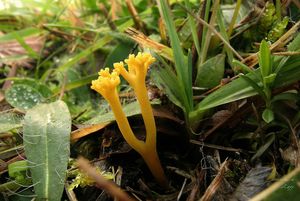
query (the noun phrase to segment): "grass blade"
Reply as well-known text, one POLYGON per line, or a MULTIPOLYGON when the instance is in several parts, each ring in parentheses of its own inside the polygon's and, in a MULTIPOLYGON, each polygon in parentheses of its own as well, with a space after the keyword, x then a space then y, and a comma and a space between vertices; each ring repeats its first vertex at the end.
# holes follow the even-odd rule
POLYGON ((112 36, 108 35, 105 36, 94 44, 89 47, 75 56, 67 62, 60 66, 58 68, 59 71, 64 71, 71 67, 78 62, 83 58, 87 57, 89 55, 98 49, 102 47, 108 43, 113 39, 112 36))
MULTIPOLYGON (((188 14, 188 21, 191 31, 192 36, 196 50, 198 55, 200 55, 201 54, 199 38, 198 37, 196 24, 195 20, 194 20, 192 15, 188 14)), ((185 5, 189 11, 190 9, 191 11, 191 6, 189 1, 187 0, 185 0, 185 5)))
POLYGON ((162 17, 163 17, 169 37, 170 37, 171 45, 172 46, 175 65, 175 69, 177 74, 178 84, 180 91, 180 95, 182 98, 185 111, 187 114, 193 107, 194 106, 190 105, 191 101, 188 99, 192 99, 192 96, 189 96, 192 87, 190 82, 188 81, 192 78, 189 78, 189 70, 186 56, 184 54, 181 48, 180 43, 175 26, 174 22, 171 16, 171 12, 166 0, 157 0, 158 6, 162 17))

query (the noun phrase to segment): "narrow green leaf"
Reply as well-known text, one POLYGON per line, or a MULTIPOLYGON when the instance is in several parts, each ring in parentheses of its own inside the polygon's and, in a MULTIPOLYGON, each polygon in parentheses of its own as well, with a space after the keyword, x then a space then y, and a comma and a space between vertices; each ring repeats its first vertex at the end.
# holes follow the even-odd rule
POLYGON ((238 60, 234 59, 233 58, 232 64, 233 62, 233 66, 234 64, 236 68, 241 68, 242 71, 249 73, 251 73, 255 72, 246 65, 238 60))
MULTIPOLYGON (((228 24, 228 29, 227 34, 228 38, 230 38, 235 25, 235 24, 239 24, 237 23, 236 22, 239 17, 240 19, 244 17, 242 17, 243 9, 240 8, 243 8, 242 0, 237 0, 235 5, 233 14, 229 25, 228 24)), ((227 12, 231 14, 232 12, 231 10, 227 9, 222 9, 222 13, 223 15, 227 12)), ((224 22, 226 18, 224 15, 224 22)))
POLYGON ((194 106, 193 101, 193 87, 192 89, 193 83, 192 77, 193 71, 193 64, 192 57, 192 53, 189 49, 187 59, 188 76, 187 79, 188 77, 188 88, 186 89, 187 93, 187 95, 190 107, 190 110, 193 110, 194 106))
POLYGON ((27 52, 30 57, 38 59, 36 58, 40 58, 39 57, 38 53, 33 50, 25 41, 24 38, 23 38, 14 32, 13 31, 15 39, 19 42, 19 43, 27 52))
MULTIPOLYGON (((91 81, 97 79, 97 77, 100 75, 96 74, 93 74, 85 77, 83 77, 79 79, 66 84, 64 87, 64 91, 69 91, 91 83, 91 81)), ((52 91, 54 92, 52 93, 56 94, 60 93, 61 89, 61 87, 58 87, 52 91)))
POLYGON ((176 73, 177 73, 177 77, 179 89, 181 91, 180 95, 183 95, 181 99, 183 101, 182 104, 187 112, 191 110, 192 106, 189 99, 193 98, 188 96, 188 94, 192 87, 188 80, 192 79, 188 77, 190 75, 189 72, 187 61, 187 59, 184 54, 181 48, 179 38, 177 34, 177 33, 174 22, 171 16, 171 12, 166 0, 157 0, 157 2, 161 16, 163 17, 169 37, 171 42, 171 46, 173 50, 173 54, 174 58, 176 73))
POLYGON ((265 83, 268 85, 272 85, 275 79, 277 74, 275 73, 273 73, 263 78, 265 83))
POLYGON ((291 56, 289 59, 282 68, 281 67, 280 73, 278 73, 274 82, 274 87, 286 86, 299 80, 300 80, 300 67, 299 69, 300 63, 300 57, 298 56, 291 56))
POLYGON ((282 58, 281 57, 280 61, 274 70, 274 73, 277 73, 275 74, 279 73, 282 68, 283 67, 284 67, 286 63, 290 58, 290 56, 286 56, 282 58))
MULTIPOLYGON (((200 55, 201 53, 200 48, 200 44, 197 32, 197 28, 196 25, 197 25, 195 21, 191 15, 189 13, 188 15, 188 21, 190 29, 192 34, 192 39, 193 37, 194 44, 196 48, 197 54, 200 55)), ((189 0, 185 0, 185 5, 189 11, 190 9, 191 11, 191 6, 189 0)))
POLYGON ((299 101, 299 97, 297 93, 298 92, 289 91, 288 92, 284 92, 274 96, 271 101, 273 103, 277 101, 283 101, 288 100, 295 101, 299 101))
MULTIPOLYGON (((207 55, 207 54, 208 49, 203 47, 205 47, 208 46, 204 43, 208 43, 206 42, 210 41, 210 33, 208 33, 209 30, 207 26, 203 26, 202 24, 203 27, 201 43, 201 54, 199 55, 207 55)), ((208 23, 209 21, 210 12, 211 8, 211 0, 207 0, 205 3, 205 10, 204 21, 208 23)), ((205 60, 205 58, 201 56, 199 59, 200 59, 200 63, 203 63, 205 60)))
POLYGON ((298 51, 300 48, 300 34, 299 32, 292 42, 289 43, 287 47, 288 51, 298 51))
POLYGON ((41 29, 35 28, 30 27, 32 28, 21 29, 23 30, 13 32, 0 36, 0 42, 7 42, 15 39, 15 36, 18 35, 20 37, 26 38, 25 37, 41 34, 46 32, 45 31, 41 31, 41 29))
POLYGON ((271 134, 268 138, 265 144, 264 144, 258 149, 256 153, 251 159, 251 161, 252 161, 257 158, 261 156, 269 147, 273 142, 275 139, 275 135, 273 134, 271 134))
POLYGON ((65 71, 66 69, 71 67, 81 60, 81 59, 86 57, 91 54, 95 51, 102 47, 108 43, 112 40, 112 37, 109 35, 107 35, 105 36, 94 44, 89 47, 78 54, 76 55, 67 62, 60 66, 58 68, 59 71, 65 71))
POLYGON ((36 200, 60 201, 63 191, 65 178, 69 156, 70 137, 71 127, 71 117, 68 108, 64 102, 60 101, 58 101, 48 104, 40 104, 28 111, 25 116, 23 137, 24 141, 25 152, 30 169, 34 186, 35 193, 37 196, 36 200))
MULTIPOLYGON (((246 81, 239 78, 222 87, 218 90, 214 92, 209 95, 199 103, 197 105, 195 108, 194 113, 201 112, 201 110, 205 110, 224 104, 232 102, 253 96, 258 94, 246 81)), ((299 69, 300 61, 300 56, 292 56, 286 63, 284 67, 281 69, 281 73, 278 74, 274 82, 273 88, 281 87, 286 86, 299 80, 300 80, 300 67, 299 69)), ((260 80, 258 77, 260 74, 259 68, 252 73, 245 75, 248 77, 260 85, 261 85, 260 80)))
POLYGON ((170 38, 171 45, 173 49, 175 66, 176 71, 180 81, 182 82, 184 81, 184 77, 188 75, 183 73, 188 71, 187 70, 187 69, 184 62, 184 55, 180 45, 179 37, 178 37, 174 22, 171 16, 171 12, 166 0, 158 0, 157 2, 162 17, 163 17, 166 27, 168 34, 170 38))
MULTIPOLYGON (((200 102, 196 107, 195 113, 198 110, 206 110, 220 105, 238 100, 252 96, 257 94, 257 93, 249 83, 241 78, 239 78, 222 87, 218 90, 209 95, 200 102)), ((248 77, 256 82, 259 82, 255 75, 251 74, 247 74, 248 77)), ((259 72, 257 69, 255 72, 257 75, 259 72)))
POLYGON ((176 105, 184 110, 186 110, 185 109, 182 103, 183 103, 182 99, 183 95, 181 93, 177 78, 175 74, 167 68, 156 68, 158 69, 153 68, 151 72, 151 75, 152 79, 159 88, 164 91, 170 100, 176 105))
POLYGON ((121 61, 127 58, 131 51, 134 45, 134 43, 132 42, 120 42, 120 43, 116 45, 116 46, 109 54, 106 58, 105 62, 104 63, 103 67, 113 67, 113 63, 121 61))
POLYGON ((259 51, 259 55, 258 56, 259 60, 259 64, 262 77, 264 77, 268 76, 271 72, 271 56, 268 43, 264 40, 261 43, 259 51))
POLYGON ((300 189, 298 183, 300 179, 300 167, 297 168, 290 172, 279 180, 274 183, 269 187, 251 199, 253 201, 281 201, 285 200, 294 201, 298 200, 300 192, 300 189))
MULTIPOLYGON (((286 56, 282 58, 281 57, 280 61, 276 67, 274 71, 274 73, 279 73, 284 66, 286 69, 286 64, 290 62, 287 61, 292 60, 294 60, 294 58, 290 56, 286 56)), ((291 41, 287 47, 288 51, 298 51, 300 48, 300 34, 298 34, 294 39, 292 42, 291 41)))
MULTIPOLYGON (((93 124, 105 123, 115 121, 115 117, 112 111, 109 111, 109 112, 102 114, 100 114, 85 122, 84 124, 90 125, 93 124)), ((141 114, 139 103, 136 101, 125 105, 122 107, 124 112, 126 116, 127 117, 128 117, 136 115, 141 114)))
MULTIPOLYGON (((227 42, 229 45, 230 43, 229 38, 227 33, 226 28, 224 21, 224 15, 223 17, 221 9, 218 9, 217 14, 217 22, 219 23, 217 23, 220 29, 220 33, 227 42)), ((234 67, 232 63, 233 59, 234 59, 233 54, 233 53, 230 48, 229 49, 227 45, 223 45, 225 46, 223 47, 226 52, 228 59, 228 61, 232 69, 234 67)))
MULTIPOLYGON (((209 50, 209 46, 211 41, 212 35, 212 30, 210 29, 206 29, 206 34, 204 35, 202 35, 202 43, 201 50, 200 63, 204 63, 206 60, 207 55, 209 50)), ((219 8, 220 0, 215 0, 217 1, 213 1, 212 9, 212 13, 210 17, 209 24, 212 26, 214 26, 216 22, 217 16, 217 15, 219 8)), ((207 12, 210 13, 210 11, 207 12)), ((206 26, 205 28, 207 28, 206 26)))
POLYGON ((261 87, 254 81, 248 77, 243 75, 239 76, 246 81, 251 87, 253 87, 254 90, 265 100, 266 100, 266 96, 262 88, 263 87, 261 87))

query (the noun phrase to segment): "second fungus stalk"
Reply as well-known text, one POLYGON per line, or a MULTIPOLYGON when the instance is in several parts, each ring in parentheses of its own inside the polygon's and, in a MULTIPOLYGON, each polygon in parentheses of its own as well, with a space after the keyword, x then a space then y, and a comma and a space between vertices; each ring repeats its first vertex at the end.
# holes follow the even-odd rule
POLYGON ((131 147, 141 155, 155 178, 162 187, 167 187, 168 183, 159 159, 156 149, 156 128, 155 121, 149 99, 145 82, 147 71, 149 67, 156 59, 147 53, 138 53, 138 56, 131 55, 124 61, 128 66, 128 70, 125 69, 123 62, 117 63, 114 64, 114 70, 110 74, 108 68, 99 72, 99 79, 92 81, 91 88, 95 90, 103 96, 108 101, 115 116, 119 128, 124 138, 131 147), (122 108, 118 95, 116 87, 120 84, 119 74, 121 74, 134 90, 141 109, 142 116, 144 121, 146 132, 146 140, 144 141, 137 139, 130 126, 127 118, 122 108))

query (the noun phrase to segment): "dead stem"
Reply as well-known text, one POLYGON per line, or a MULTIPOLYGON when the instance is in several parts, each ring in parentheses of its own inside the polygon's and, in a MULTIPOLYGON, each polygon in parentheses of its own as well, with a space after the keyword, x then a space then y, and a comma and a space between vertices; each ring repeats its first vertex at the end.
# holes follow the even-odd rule
POLYGON ((98 187, 108 192, 111 196, 115 197, 120 201, 134 201, 134 199, 132 198, 125 192, 117 186, 112 182, 108 180, 106 180, 103 176, 98 173, 97 172, 95 168, 90 165, 88 160, 84 159, 83 157, 79 157, 77 160, 77 164, 80 170, 84 171, 84 172, 96 182, 97 186, 98 187))
POLYGON ((217 175, 211 183, 206 190, 204 194, 199 201, 208 201, 212 200, 213 196, 220 186, 220 185, 222 182, 223 178, 228 162, 226 159, 221 165, 219 171, 217 175))

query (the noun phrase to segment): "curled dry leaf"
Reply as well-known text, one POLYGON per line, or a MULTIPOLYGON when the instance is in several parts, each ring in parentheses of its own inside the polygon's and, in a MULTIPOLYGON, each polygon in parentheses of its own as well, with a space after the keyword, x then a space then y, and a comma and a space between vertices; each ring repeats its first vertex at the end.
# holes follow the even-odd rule
POLYGON ((129 37, 135 41, 140 45, 145 48, 149 48, 155 52, 159 54, 167 59, 171 61, 173 61, 173 55, 172 50, 168 47, 151 39, 145 35, 141 32, 133 28, 128 28, 125 32, 129 37))
MULTIPOLYGON (((279 149, 281 156, 283 159, 284 160, 288 162, 293 165, 296 165, 297 164, 297 160, 299 157, 298 152, 293 146, 289 146, 289 147, 283 150, 281 149, 279 149)), ((299 143, 300 145, 300 140, 299 143)))

